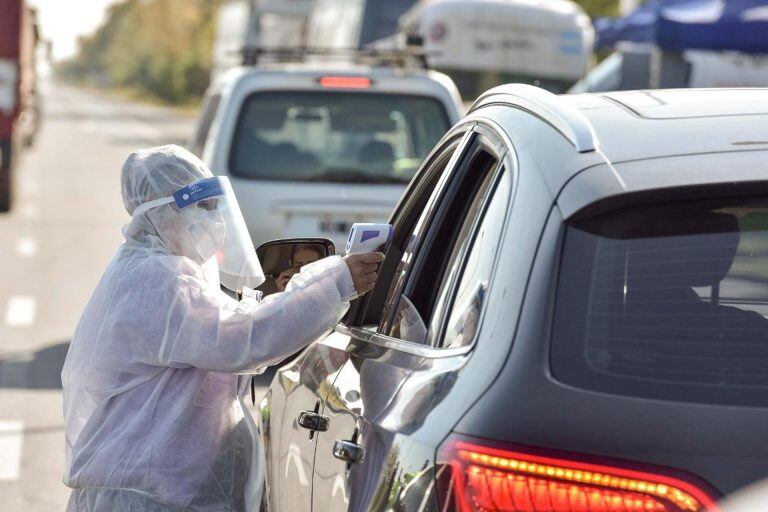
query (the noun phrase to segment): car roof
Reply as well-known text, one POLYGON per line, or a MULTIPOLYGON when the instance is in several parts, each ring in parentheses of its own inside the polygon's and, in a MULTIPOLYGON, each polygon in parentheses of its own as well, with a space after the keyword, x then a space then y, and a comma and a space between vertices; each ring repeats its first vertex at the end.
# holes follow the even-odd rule
POLYGON ((439 98, 449 109, 448 114, 451 123, 456 122, 464 111, 459 93, 453 81, 447 76, 436 71, 417 68, 398 68, 366 65, 341 61, 323 61, 318 62, 284 63, 269 63, 261 64, 257 67, 236 67, 226 72, 211 86, 212 90, 226 91, 245 90, 322 90, 318 79, 324 76, 363 76, 371 79, 372 83, 369 92, 423 95, 439 98))
MULTIPOLYGON (((636 91, 557 96, 535 87, 524 85, 507 85, 492 89, 479 98, 470 110, 481 115, 484 106, 506 106, 528 112, 545 122, 538 125, 543 131, 548 124, 572 143, 579 157, 558 165, 540 165, 541 173, 566 218, 606 199, 636 193, 702 186, 748 184, 768 181, 764 162, 768 161, 768 89, 693 89, 636 91)), ((514 117, 500 121, 508 133, 515 133, 514 117)), ((542 161, 547 155, 537 155, 542 161)))
POLYGON ((290 63, 260 63, 258 67, 250 66, 243 66, 234 68, 223 74, 219 81, 223 83, 229 83, 253 77, 262 76, 266 74, 287 74, 301 76, 314 76, 347 74, 356 75, 364 75, 374 79, 394 79, 401 78, 413 80, 418 79, 442 82, 445 75, 427 69, 408 67, 375 66, 343 61, 329 61, 310 61, 290 63))
POLYGON ((586 116, 593 128, 600 148, 612 163, 659 157, 759 149, 768 149, 768 88, 755 89, 687 89, 632 91, 566 96, 559 97, 563 102, 576 108, 586 116))

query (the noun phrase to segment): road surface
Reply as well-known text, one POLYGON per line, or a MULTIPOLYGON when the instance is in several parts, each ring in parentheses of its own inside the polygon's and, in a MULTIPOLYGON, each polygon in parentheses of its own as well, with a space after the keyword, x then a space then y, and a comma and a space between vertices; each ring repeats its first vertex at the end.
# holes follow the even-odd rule
POLYGON ((120 229, 128 220, 120 197, 120 168, 127 155, 134 149, 169 143, 183 144, 192 130, 194 119, 171 110, 112 99, 92 92, 52 85, 46 97, 44 125, 35 146, 24 155, 17 177, 17 198, 13 212, 0 216, 0 268, 3 274, 0 284, 0 511, 64 511, 69 492, 62 482, 64 450, 60 372, 71 336, 83 307, 121 239, 120 229))

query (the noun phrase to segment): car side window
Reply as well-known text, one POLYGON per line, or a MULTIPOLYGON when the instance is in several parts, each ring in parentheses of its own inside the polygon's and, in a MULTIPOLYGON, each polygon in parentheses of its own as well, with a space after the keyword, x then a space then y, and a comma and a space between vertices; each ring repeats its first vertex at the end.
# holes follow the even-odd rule
MULTIPOLYGON (((447 348, 469 345, 473 342, 478 330, 482 308, 490 283, 491 275, 498 250, 510 195, 511 181, 510 175, 502 169, 498 181, 487 204, 487 209, 478 219, 478 225, 474 226, 473 232, 466 232, 466 243, 455 247, 448 279, 444 279, 430 329, 433 334, 431 344, 447 348)), ((468 221, 465 226, 470 227, 468 221)))
POLYGON ((467 148, 472 138, 472 131, 457 134, 448 141, 429 158, 406 193, 393 217, 395 231, 393 239, 387 250, 385 261, 380 270, 377 286, 364 300, 364 311, 361 317, 361 325, 377 324, 379 333, 385 332, 392 312, 393 298, 398 297, 413 259, 415 249, 419 247, 428 227, 426 221, 439 203, 438 200, 445 187, 445 183, 467 148))
POLYGON ((429 224, 421 245, 410 258, 407 276, 398 293, 392 296, 393 311, 388 324, 382 326, 382 333, 408 342, 435 345, 440 331, 440 320, 447 305, 453 303, 450 292, 459 278, 468 248, 474 239, 472 235, 497 181, 500 162, 500 158, 483 137, 478 136, 456 169, 433 217, 426 211, 424 222, 429 224))

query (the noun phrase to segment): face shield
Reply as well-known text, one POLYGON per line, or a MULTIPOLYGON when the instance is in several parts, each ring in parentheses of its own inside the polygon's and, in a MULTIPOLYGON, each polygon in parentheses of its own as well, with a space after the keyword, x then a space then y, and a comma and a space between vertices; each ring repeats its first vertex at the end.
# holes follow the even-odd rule
POLYGON ((170 196, 147 202, 136 208, 134 216, 156 207, 170 203, 174 204, 183 220, 184 232, 179 234, 180 239, 178 244, 185 255, 199 262, 206 262, 215 257, 221 284, 232 291, 241 292, 245 287, 254 288, 262 284, 265 278, 240 209, 228 178, 218 176, 200 180, 178 190, 170 196))

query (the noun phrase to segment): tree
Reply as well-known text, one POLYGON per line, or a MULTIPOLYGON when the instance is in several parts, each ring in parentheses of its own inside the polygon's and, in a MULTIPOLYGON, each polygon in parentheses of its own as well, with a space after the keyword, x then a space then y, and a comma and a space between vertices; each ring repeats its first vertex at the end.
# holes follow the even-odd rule
POLYGON ((114 5, 108 10, 105 23, 91 36, 81 39, 78 56, 59 67, 63 77, 101 86, 124 87, 140 90, 172 103, 179 103, 201 96, 207 86, 210 73, 215 19, 221 0, 125 0, 114 5))

